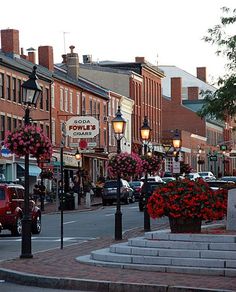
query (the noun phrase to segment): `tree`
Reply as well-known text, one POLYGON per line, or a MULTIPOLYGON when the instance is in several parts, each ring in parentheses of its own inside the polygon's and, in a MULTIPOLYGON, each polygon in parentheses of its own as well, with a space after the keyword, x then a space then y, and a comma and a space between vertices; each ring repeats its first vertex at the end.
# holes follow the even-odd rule
POLYGON ((234 73, 236 69, 236 35, 227 36, 226 29, 231 25, 236 24, 236 8, 232 12, 229 8, 223 7, 222 10, 226 16, 222 16, 219 24, 208 30, 208 35, 203 38, 204 41, 217 46, 216 54, 219 56, 225 56, 227 60, 226 68, 227 72, 225 76, 219 78, 217 84, 219 88, 215 92, 207 91, 201 93, 204 97, 203 104, 202 108, 198 111, 198 115, 203 118, 204 117, 208 117, 217 119, 225 121, 230 117, 236 116, 236 74, 234 73))

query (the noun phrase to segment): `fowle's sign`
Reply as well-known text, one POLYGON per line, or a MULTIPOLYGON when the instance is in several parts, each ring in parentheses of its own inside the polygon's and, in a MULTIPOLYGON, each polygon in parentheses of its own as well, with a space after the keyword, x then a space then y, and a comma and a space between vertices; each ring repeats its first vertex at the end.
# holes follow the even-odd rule
POLYGON ((79 117, 73 117, 69 119, 66 123, 66 135, 67 135, 73 138, 92 138, 99 134, 99 124, 98 120, 93 117, 89 116, 81 116, 79 117))

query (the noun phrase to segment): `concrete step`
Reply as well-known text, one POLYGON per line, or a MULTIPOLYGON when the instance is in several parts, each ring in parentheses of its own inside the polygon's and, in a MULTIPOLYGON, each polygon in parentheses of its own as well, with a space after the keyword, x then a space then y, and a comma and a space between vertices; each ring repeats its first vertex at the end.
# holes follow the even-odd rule
POLYGON ((122 243, 124 244, 119 244, 111 245, 109 249, 110 252, 113 253, 131 255, 153 256, 164 257, 173 257, 190 258, 194 258, 225 259, 236 260, 236 251, 228 251, 224 250, 220 251, 216 250, 203 250, 189 249, 183 249, 165 248, 147 247, 143 247, 131 246, 127 243, 122 243))
POLYGON ((164 231, 149 232, 143 237, 139 237, 130 239, 125 243, 112 244, 109 248, 93 251, 90 255, 76 258, 80 262, 84 262, 95 265, 133 269, 166 272, 173 272, 206 275, 212 275, 236 277, 236 236, 232 235, 192 234, 171 234, 168 229, 164 231))

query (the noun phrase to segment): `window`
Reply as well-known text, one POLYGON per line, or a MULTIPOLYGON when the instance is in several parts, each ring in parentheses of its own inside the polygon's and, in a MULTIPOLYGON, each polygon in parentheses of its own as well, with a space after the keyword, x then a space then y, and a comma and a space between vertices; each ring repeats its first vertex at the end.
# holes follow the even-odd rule
POLYGON ((21 81, 19 78, 17 81, 18 86, 17 87, 17 95, 18 103, 22 103, 21 90, 21 81))
POLYGON ((69 109, 70 113, 73 113, 73 94, 71 91, 69 94, 69 109))
POLYGON ((89 111, 92 116, 92 112, 93 106, 92 108, 93 103, 91 98, 89 101, 89 111))
POLYGON ((13 77, 12 80, 12 91, 13 101, 16 102, 16 78, 13 77))
POLYGON ((64 105, 64 109, 67 113, 68 111, 68 90, 65 90, 65 96, 64 105))
POLYGON ((4 74, 2 73, 0 73, 0 98, 4 98, 4 74))
POLYGON ((16 129, 17 127, 17 119, 15 118, 13 118, 13 129, 16 129))
POLYGON ((3 115, 1 115, 0 128, 0 140, 4 140, 5 136, 5 116, 3 115))
POLYGON ((80 94, 78 93, 76 94, 77 100, 77 114, 80 114, 80 94))
POLYGON ((50 134, 49 131, 49 126, 47 125, 45 126, 46 132, 46 136, 49 137, 51 136, 48 134, 50 134))
POLYGON ((86 99, 85 95, 82 95, 82 115, 86 114, 86 99))
POLYGON ((49 111, 49 90, 50 89, 46 88, 46 111, 49 111))
POLYGON ((60 92, 60 109, 62 112, 64 107, 63 106, 63 100, 64 102, 63 95, 63 90, 61 87, 60 92))
POLYGON ((94 101, 93 106, 93 115, 97 116, 96 115, 97 111, 96 113, 97 108, 97 104, 96 101, 94 101))
POLYGON ((52 139, 52 144, 55 145, 55 140, 56 142, 55 135, 56 130, 55 125, 55 120, 52 120, 52 136, 51 141, 52 139))
POLYGON ((55 108, 55 88, 53 84, 51 87, 51 104, 52 108, 55 108))
POLYGON ((7 99, 10 100, 11 100, 11 78, 8 74, 7 76, 6 84, 7 94, 7 99))
POLYGON ((10 131, 12 130, 11 121, 11 117, 7 117, 7 130, 10 131))
MULTIPOLYGON (((106 116, 107 116, 107 108, 105 103, 103 106, 103 115, 106 116)), ((108 104, 109 104, 109 103, 108 102, 108 104)))

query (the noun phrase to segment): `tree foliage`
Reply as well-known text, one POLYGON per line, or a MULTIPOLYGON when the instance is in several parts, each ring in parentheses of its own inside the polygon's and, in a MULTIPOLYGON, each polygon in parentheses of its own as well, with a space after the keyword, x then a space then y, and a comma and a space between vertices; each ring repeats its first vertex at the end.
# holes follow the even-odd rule
POLYGON ((218 56, 222 56, 226 57, 227 61, 226 68, 228 73, 224 76, 219 78, 217 83, 218 89, 214 92, 208 91, 202 92, 203 97, 204 95, 203 107, 198 111, 198 115, 202 118, 208 116, 208 117, 226 121, 227 118, 235 116, 236 112, 236 76, 235 72, 236 68, 236 35, 227 35, 226 30, 230 25, 235 25, 236 21, 236 8, 232 12, 229 8, 223 7, 222 10, 224 15, 221 18, 220 24, 216 25, 212 28, 208 29, 208 35, 203 38, 203 40, 218 47, 216 53, 218 56))

